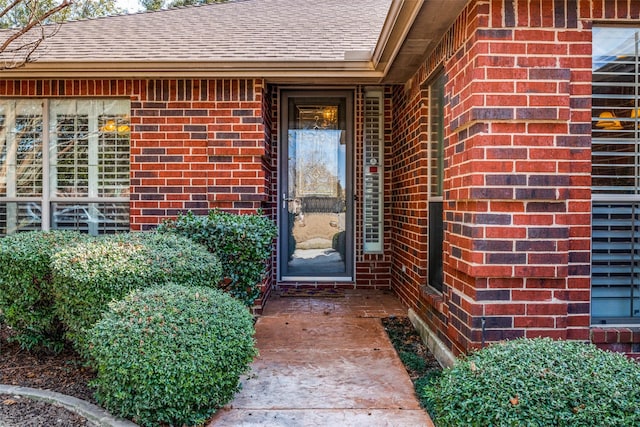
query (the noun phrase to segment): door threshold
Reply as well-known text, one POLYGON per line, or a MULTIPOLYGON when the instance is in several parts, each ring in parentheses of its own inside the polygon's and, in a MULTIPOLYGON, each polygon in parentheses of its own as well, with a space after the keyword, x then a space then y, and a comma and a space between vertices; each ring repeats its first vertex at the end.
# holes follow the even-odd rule
POLYGON ((305 284, 328 283, 343 283, 354 284, 355 282, 352 277, 320 277, 298 276, 284 276, 279 280, 278 284, 305 284))

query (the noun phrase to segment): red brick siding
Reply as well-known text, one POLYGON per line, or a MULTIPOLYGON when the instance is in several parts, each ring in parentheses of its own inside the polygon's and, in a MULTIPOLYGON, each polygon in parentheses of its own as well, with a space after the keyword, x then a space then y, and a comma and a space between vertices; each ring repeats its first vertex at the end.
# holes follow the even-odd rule
MULTIPOLYGON (((442 65, 447 76, 445 118, 445 231, 444 256, 446 288, 441 296, 424 290, 424 275, 398 272, 400 263, 421 273, 426 263, 425 239, 400 238, 398 256, 393 265, 394 287, 456 353, 466 352, 482 342, 520 337, 547 336, 587 340, 589 336, 590 268, 590 151, 591 41, 590 24, 579 20, 576 1, 477 0, 470 3, 432 55, 408 84, 398 89, 395 122, 399 127, 395 135, 398 169, 412 168, 418 177, 394 175, 394 189, 402 190, 397 206, 399 219, 412 203, 424 199, 414 184, 427 178, 425 168, 409 159, 426 157, 426 132, 419 129, 414 116, 425 101, 417 89, 429 79, 433 70, 442 65)), ((425 237, 425 213, 408 216, 409 224, 396 223, 393 230, 401 236, 414 228, 425 237)))
POLYGON ((392 206, 392 222, 393 238, 391 250, 392 254, 392 271, 393 281, 399 285, 396 289, 406 301, 418 301, 420 285, 426 283, 427 235, 427 198, 429 185, 428 174, 428 150, 427 139, 428 129, 426 124, 427 106, 423 92, 416 88, 412 90, 403 90, 397 87, 394 92, 393 107, 394 111, 393 156, 390 162, 392 174, 391 182, 392 206))
MULTIPOLYGON (((275 161, 272 157, 274 152, 273 147, 272 133, 273 127, 272 120, 274 116, 273 109, 273 97, 272 88, 268 85, 262 88, 263 92, 262 101, 262 119, 264 135, 265 153, 262 157, 262 164, 265 175, 266 194, 266 198, 262 205, 263 213, 276 222, 277 205, 275 207, 273 201, 277 194, 273 189, 272 183, 275 169, 275 161)), ((268 264, 261 290, 261 295, 259 299, 254 302, 254 311, 261 313, 273 289, 275 271, 276 251, 274 251, 268 264)))
POLYGON ((611 351, 624 352, 629 356, 640 360, 640 328, 612 327, 605 328, 595 327, 591 330, 590 338, 592 343, 596 344, 599 347, 611 351))

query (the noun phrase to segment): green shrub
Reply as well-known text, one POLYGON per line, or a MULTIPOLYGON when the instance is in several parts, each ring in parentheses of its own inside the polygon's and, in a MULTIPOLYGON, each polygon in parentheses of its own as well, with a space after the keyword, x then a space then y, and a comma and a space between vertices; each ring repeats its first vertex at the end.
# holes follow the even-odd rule
POLYGON ((40 350, 61 351, 64 343, 61 324, 55 315, 51 279, 50 260, 52 255, 66 246, 76 242, 90 240, 89 236, 69 231, 56 231, 46 232, 34 231, 11 235, 0 239, 0 310, 3 314, 4 322, 14 330, 15 334, 9 339, 19 343, 21 347, 27 350, 40 350))
POLYGON ((164 287, 135 291, 121 301, 112 303, 102 319, 89 331, 88 351, 97 371, 97 378, 92 384, 97 388, 96 397, 100 404, 117 415, 133 419, 137 423, 144 426, 154 426, 165 423, 177 426, 201 424, 220 407, 227 403, 239 389, 239 376, 246 372, 256 352, 252 317, 243 304, 217 289, 169 285, 164 287))
POLYGON ((493 345, 471 355, 445 371, 439 379, 424 389, 424 394, 432 404, 434 421, 439 426, 640 426, 640 365, 620 354, 602 351, 589 344, 566 341, 555 341, 547 339, 521 339, 493 345))
POLYGON ((55 288, 55 310, 67 329, 66 335, 78 348, 81 343, 83 331, 95 323, 111 301, 121 299, 132 290, 170 283, 174 283, 192 286, 206 286, 215 287, 221 279, 221 270, 219 261, 203 247, 184 237, 151 233, 126 233, 116 235, 106 236, 95 241, 79 244, 59 251, 52 259, 55 288))
POLYGON ((266 269, 266 262, 271 258, 273 241, 277 234, 276 228, 273 221, 260 214, 254 215, 238 215, 217 211, 212 211, 206 216, 197 216, 190 212, 184 215, 180 215, 174 220, 167 220, 157 228, 159 232, 171 232, 188 237, 206 246, 212 253, 216 254, 222 263, 223 275, 229 281, 225 286, 231 295, 244 302, 249 307, 260 296, 260 288, 266 269))

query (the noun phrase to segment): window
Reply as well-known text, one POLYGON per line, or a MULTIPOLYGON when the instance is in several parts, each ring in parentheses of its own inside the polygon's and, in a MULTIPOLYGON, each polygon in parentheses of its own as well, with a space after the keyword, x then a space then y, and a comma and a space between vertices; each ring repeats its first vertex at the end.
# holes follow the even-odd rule
POLYGON ((366 90, 364 100, 364 201, 363 205, 364 237, 364 253, 379 253, 383 252, 384 216, 383 212, 384 158, 384 113, 383 94, 381 90, 366 90))
POLYGON ((83 231, 94 235, 129 230, 129 100, 0 100, 0 235, 32 230, 66 229, 83 231))
POLYGON ((428 284, 432 287, 441 291, 443 286, 443 259, 442 255, 443 247, 443 183, 444 161, 444 86, 445 78, 444 74, 440 74, 429 84, 427 93, 429 109, 428 125, 429 177, 428 227, 428 284))
POLYGON ((638 117, 640 110, 640 75, 639 46, 640 28, 594 27, 593 33, 592 178, 592 324, 640 323, 640 121, 638 117))

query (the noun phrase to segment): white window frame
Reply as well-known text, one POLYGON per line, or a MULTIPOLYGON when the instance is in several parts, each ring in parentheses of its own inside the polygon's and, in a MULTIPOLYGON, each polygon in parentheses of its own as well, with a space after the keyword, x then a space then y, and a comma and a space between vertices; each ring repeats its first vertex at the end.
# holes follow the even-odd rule
POLYGON ((6 165, 0 165, 0 172, 6 171, 5 179, 6 187, 6 195, 0 195, 0 204, 6 205, 6 229, 10 234, 19 231, 17 221, 19 216, 16 210, 17 204, 30 203, 40 204, 39 216, 40 224, 37 228, 46 231, 56 227, 52 222, 52 206, 57 203, 70 205, 59 212, 78 213, 87 217, 86 224, 87 232, 94 235, 101 232, 98 221, 118 223, 119 231, 125 227, 121 214, 119 219, 110 219, 101 214, 95 204, 112 204, 123 209, 126 203, 126 214, 127 230, 129 225, 129 174, 130 168, 129 159, 130 147, 128 118, 130 110, 129 100, 117 99, 6 99, 0 101, 5 112, 4 129, 0 137, 4 139, 0 144, 5 144, 6 154, 6 165), (57 137, 58 133, 56 115, 66 110, 71 116, 80 114, 88 116, 88 193, 83 195, 56 194, 58 164, 56 160, 57 137), (41 137, 41 182, 40 195, 26 196, 19 196, 16 191, 16 158, 17 148, 12 130, 15 126, 16 114, 21 105, 33 106, 40 104, 40 115, 42 124, 41 137), (100 195, 98 190, 100 185, 98 156, 99 138, 107 132, 103 129, 99 129, 98 116, 110 114, 126 117, 126 128, 123 128, 123 138, 128 139, 129 149, 127 153, 127 189, 117 196, 100 195))

